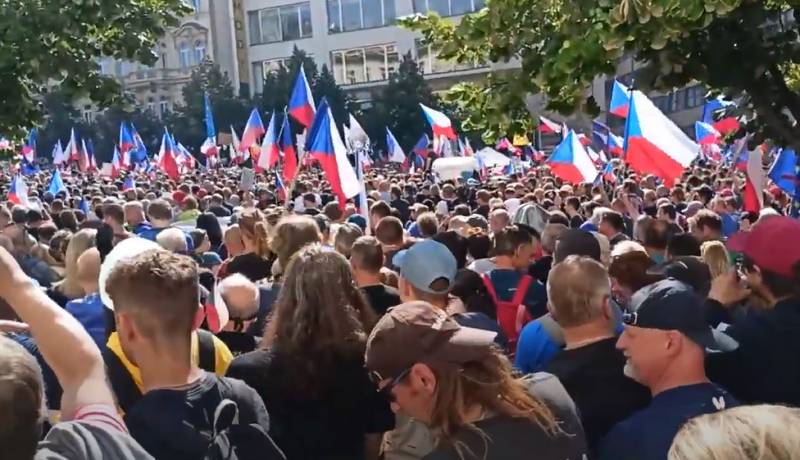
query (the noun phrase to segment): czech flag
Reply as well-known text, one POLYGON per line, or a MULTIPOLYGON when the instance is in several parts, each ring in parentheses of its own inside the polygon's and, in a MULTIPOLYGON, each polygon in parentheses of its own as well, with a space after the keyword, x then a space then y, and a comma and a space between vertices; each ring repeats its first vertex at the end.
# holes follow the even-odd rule
POLYGON ((715 112, 723 112, 728 107, 735 106, 735 102, 724 100, 723 96, 719 96, 707 102, 704 106, 702 120, 703 122, 711 125, 719 132, 722 137, 738 130, 740 126, 739 121, 734 117, 724 117, 715 121, 714 116, 715 112))
POLYGON ((38 138, 38 131, 35 127, 29 131, 29 133, 26 142, 23 144, 21 152, 24 159, 29 163, 33 163, 35 159, 35 154, 36 146, 38 138))
POLYGON ((628 87, 616 80, 614 81, 609 109, 609 113, 624 118, 628 116, 630 101, 630 91, 628 87))
POLYGON ((251 112, 241 139, 239 147, 239 151, 244 152, 249 152, 252 146, 258 146, 257 142, 260 137, 265 134, 266 131, 258 110, 255 107, 251 112))
POLYGON ((210 98, 206 91, 204 94, 204 120, 207 136, 200 149, 203 154, 208 157, 217 155, 219 151, 217 144, 217 139, 216 132, 211 105, 210 98))
POLYGON ((244 155, 240 153, 240 146, 241 144, 238 135, 233 127, 234 126, 230 126, 231 135, 230 156, 231 162, 238 164, 242 163, 245 159, 244 155))
POLYGON ((743 196, 743 210, 750 212, 759 212, 763 206, 763 193, 766 183, 766 179, 762 165, 762 149, 759 147, 748 153, 745 175, 746 179, 743 196))
POLYGON ((616 184, 617 180, 616 176, 614 172, 613 165, 609 162, 607 162, 604 167, 602 171, 598 175, 594 182, 593 186, 598 186, 602 183, 605 182, 613 184, 616 184))
POLYGON ((66 155, 59 139, 55 145, 54 145, 52 153, 52 160, 54 165, 58 166, 66 161, 66 155))
POLYGON ((427 120, 431 126, 433 135, 434 138, 445 137, 452 140, 458 139, 450 121, 450 119, 443 113, 435 110, 420 103, 421 107, 427 120))
POLYGON ((298 166, 298 162, 296 150, 292 141, 292 133, 289 122, 288 115, 284 114, 279 145, 284 160, 283 169, 283 179, 285 183, 290 183, 293 181, 297 171, 298 166))
POLYGON ((316 110, 313 96, 302 65, 300 65, 299 72, 292 92, 290 98, 288 106, 288 113, 297 121, 306 128, 311 126, 315 116, 316 110))
POLYGON ((133 124, 132 122, 130 125, 130 131, 132 136, 134 140, 134 149, 130 152, 132 156, 129 160, 130 160, 127 165, 130 167, 131 163, 139 163, 147 161, 147 149, 140 135, 133 124))
POLYGON ((26 208, 29 204, 27 191, 27 187, 21 175, 15 175, 11 183, 7 196, 8 201, 18 205, 26 206, 26 208))
POLYGON ((344 209, 347 199, 359 193, 359 182, 353 169, 347 157, 347 151, 336 127, 331 111, 325 98, 323 98, 309 132, 312 136, 307 151, 309 157, 317 160, 320 164, 328 181, 339 200, 340 206, 344 209))
POLYGON ((65 149, 65 153, 67 157, 67 161, 79 161, 80 157, 80 147, 78 146, 76 134, 74 128, 71 128, 70 139, 65 149))
POLYGON ((67 188, 62 179, 60 171, 61 170, 55 169, 51 178, 47 191, 51 193, 53 196, 57 196, 59 193, 64 192, 68 198, 69 194, 67 188))
POLYGON ((124 156, 126 154, 131 151, 135 149, 135 141, 132 133, 130 129, 124 121, 120 123, 119 142, 119 148, 120 154, 124 156))
POLYGON ((111 178, 114 179, 118 178, 122 170, 123 166, 118 146, 114 145, 114 151, 112 156, 111 169, 111 178))
POLYGON ((287 198, 286 188, 285 187, 280 174, 276 174, 275 177, 276 181, 275 186, 275 192, 279 203, 285 203, 287 198))
POLYGON ((406 160, 406 156, 402 148, 391 131, 387 126, 386 131, 386 139, 388 154, 388 161, 393 162, 400 163, 404 163, 406 160))
POLYGON ((171 136, 165 128, 165 132, 162 137, 162 142, 160 151, 159 166, 169 178, 175 181, 179 180, 180 174, 177 162, 174 155, 177 153, 177 149, 171 136))
POLYGON ((699 146, 686 136, 686 134, 669 119, 640 91, 633 91, 631 99, 624 143, 625 160, 633 169, 642 175, 647 174, 653 174, 661 178, 670 187, 698 155, 699 146))
POLYGON ((779 153, 769 171, 769 178, 780 188, 790 196, 795 196, 799 179, 796 172, 797 156, 795 150, 788 148, 784 148, 779 153))
POLYGON ((276 128, 275 112, 272 112, 267 131, 262 143, 256 166, 257 171, 263 171, 273 167, 278 163, 279 157, 279 149, 276 128))
POLYGON ((562 134, 562 127, 557 123, 547 118, 540 116, 539 118, 540 122, 538 128, 541 133, 546 134, 562 134))
POLYGON ((430 139, 428 138, 427 134, 423 134, 421 137, 413 147, 412 150, 417 156, 427 160, 428 157, 428 147, 430 143, 430 139))
POLYGON ((695 128, 696 142, 701 145, 705 145, 718 144, 721 136, 719 132, 711 125, 707 123, 698 120, 695 124, 695 128))
POLYGON ((553 174, 565 181, 574 184, 587 183, 591 183, 596 179, 598 172, 585 148, 579 141, 574 131, 570 130, 566 137, 555 149, 548 160, 549 165, 553 174))
POLYGON ((123 191, 131 190, 135 190, 136 188, 136 184, 134 179, 132 175, 128 175, 125 179, 123 183, 123 191))
POLYGON ((96 171, 98 170, 94 153, 93 143, 90 138, 84 146, 85 154, 87 161, 87 171, 96 171))

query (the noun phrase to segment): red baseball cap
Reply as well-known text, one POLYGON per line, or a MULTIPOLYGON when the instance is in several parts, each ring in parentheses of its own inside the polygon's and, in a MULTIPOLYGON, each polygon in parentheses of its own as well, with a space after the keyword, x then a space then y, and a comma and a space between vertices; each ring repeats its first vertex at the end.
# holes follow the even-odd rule
POLYGON ((793 266, 800 261, 800 237, 800 220, 782 216, 773 216, 765 218, 756 224, 751 232, 740 232, 732 236, 727 243, 729 249, 742 253, 751 259, 760 268, 785 276, 793 277, 793 266))
POLYGON ((172 197, 176 204, 182 204, 183 201, 186 197, 186 193, 183 192, 179 190, 172 192, 172 197))

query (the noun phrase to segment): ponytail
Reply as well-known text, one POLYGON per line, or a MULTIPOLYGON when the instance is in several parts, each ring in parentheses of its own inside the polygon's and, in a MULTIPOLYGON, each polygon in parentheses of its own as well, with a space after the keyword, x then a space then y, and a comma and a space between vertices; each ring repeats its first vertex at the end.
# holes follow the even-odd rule
POLYGON ((270 256, 270 252, 268 230, 267 223, 262 220, 255 222, 254 229, 254 251, 259 257, 266 258, 270 256))

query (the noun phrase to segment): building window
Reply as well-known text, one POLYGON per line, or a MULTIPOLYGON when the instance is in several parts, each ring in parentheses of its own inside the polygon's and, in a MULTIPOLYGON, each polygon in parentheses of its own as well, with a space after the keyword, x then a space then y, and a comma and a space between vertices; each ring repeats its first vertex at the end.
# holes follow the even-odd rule
POLYGON ((444 60, 439 58, 430 45, 425 44, 421 38, 415 41, 415 51, 418 65, 422 73, 427 74, 433 74, 473 69, 481 67, 481 63, 457 63, 453 61, 444 60))
POLYGON ((257 94, 263 92, 264 81, 269 74, 277 72, 280 68, 288 65, 290 58, 277 58, 268 60, 253 62, 254 90, 257 94))
POLYGON ((89 124, 93 123, 94 119, 94 112, 92 109, 91 105, 86 105, 83 107, 82 114, 83 120, 88 124, 89 124))
POLYGON ((327 5, 329 32, 334 33, 378 27, 390 25, 395 23, 396 15, 395 0, 327 0, 327 5))
POLYGON ((680 91, 676 91, 669 94, 669 112, 676 112, 682 109, 680 102, 681 98, 680 97, 680 91))
POLYGON ((170 109, 169 106, 169 100, 165 97, 167 96, 162 96, 160 102, 160 113, 162 116, 168 113, 170 109))
POLYGON ((478 11, 485 6, 485 0, 413 0, 413 5, 415 13, 423 13, 434 12, 442 16, 462 15, 478 11))
POLYGON ((309 2, 270 8, 248 12, 248 21, 251 45, 284 41, 288 41, 311 37, 312 35, 311 15, 309 2))
POLYGON ((334 74, 337 82, 344 85, 387 80, 396 69, 399 62, 399 56, 395 44, 369 46, 369 47, 335 51, 331 53, 334 74))
POLYGON ((179 46, 179 56, 181 68, 188 68, 191 64, 191 55, 188 44, 185 42, 181 42, 179 46))
POLYGON ((195 42, 194 48, 196 64, 197 63, 199 64, 203 62, 206 56, 206 50, 205 43, 200 40, 195 42))
POLYGON ((193 9, 195 13, 199 12, 200 10, 200 6, 201 0, 184 0, 184 4, 185 4, 193 9))
POLYGON ((705 101, 705 88, 701 85, 697 85, 692 87, 685 90, 686 95, 685 104, 687 109, 693 108, 702 105, 705 101))

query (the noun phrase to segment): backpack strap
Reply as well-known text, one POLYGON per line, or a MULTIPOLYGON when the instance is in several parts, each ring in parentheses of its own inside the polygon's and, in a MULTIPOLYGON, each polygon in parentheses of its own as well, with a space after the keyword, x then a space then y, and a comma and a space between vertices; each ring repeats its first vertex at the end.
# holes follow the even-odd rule
POLYGON ((532 276, 525 274, 521 278, 516 287, 515 293, 511 301, 512 304, 517 305, 523 304, 528 289, 532 281, 532 276))
POLYGON ((116 397, 118 406, 122 409, 123 412, 128 412, 133 405, 142 395, 133 378, 121 360, 112 349, 106 348, 103 353, 104 359, 107 369, 107 375, 113 391, 116 397))
POLYGON ((565 343, 563 331, 553 318, 551 314, 547 313, 538 319, 541 325, 543 330, 547 333, 551 340, 560 346, 563 347, 565 343))
POLYGON ((213 339, 214 335, 204 329, 199 329, 196 331, 198 340, 198 365, 201 369, 214 374, 216 370, 215 347, 213 339))
POLYGON ((480 276, 488 293, 492 299, 495 305, 497 305, 499 301, 495 290, 490 277, 488 273, 484 273, 480 276))

